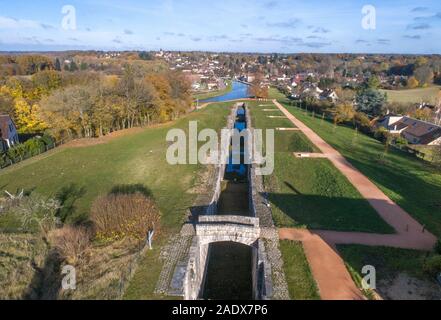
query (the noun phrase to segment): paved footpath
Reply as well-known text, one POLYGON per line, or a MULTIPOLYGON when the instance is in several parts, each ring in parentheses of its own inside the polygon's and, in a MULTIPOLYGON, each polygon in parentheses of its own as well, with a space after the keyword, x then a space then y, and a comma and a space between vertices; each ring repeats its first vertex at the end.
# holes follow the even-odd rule
POLYGON ((325 299, 340 299, 344 297, 352 299, 360 299, 353 289, 353 285, 348 284, 348 274, 341 259, 336 252, 336 244, 358 244, 374 246, 387 246, 401 248, 423 250, 432 250, 437 239, 434 235, 424 229, 424 227, 388 197, 373 183, 365 176, 348 162, 342 155, 302 122, 295 117, 274 99, 273 102, 293 124, 301 130, 309 139, 334 165, 354 186, 384 220, 396 230, 396 234, 388 235, 351 232, 321 231, 312 231, 293 229, 284 229, 280 230, 281 239, 288 239, 302 241, 314 276, 318 284, 321 296, 325 299), (328 261, 332 266, 327 266, 328 261))

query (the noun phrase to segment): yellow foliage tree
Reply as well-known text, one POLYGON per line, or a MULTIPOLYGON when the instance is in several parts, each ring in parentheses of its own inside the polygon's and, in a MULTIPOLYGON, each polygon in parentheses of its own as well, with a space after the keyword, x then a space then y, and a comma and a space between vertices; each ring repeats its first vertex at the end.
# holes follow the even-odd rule
POLYGON ((355 111, 352 105, 348 104, 342 104, 337 106, 334 118, 334 120, 336 124, 341 123, 346 121, 350 121, 354 118, 355 114, 355 111))
POLYGON ((39 105, 35 104, 31 106, 22 98, 17 98, 14 105, 15 121, 18 128, 19 133, 33 133, 40 132, 46 129, 47 125, 40 119, 39 114, 39 105))
POLYGON ((417 88, 419 85, 419 84, 418 80, 414 77, 410 77, 408 80, 407 84, 408 88, 413 89, 413 88, 417 88))

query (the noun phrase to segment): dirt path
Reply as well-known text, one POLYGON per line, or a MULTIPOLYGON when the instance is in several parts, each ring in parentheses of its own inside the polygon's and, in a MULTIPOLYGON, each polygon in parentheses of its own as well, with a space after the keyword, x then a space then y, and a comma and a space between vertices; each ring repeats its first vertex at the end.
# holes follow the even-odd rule
MULTIPOLYGON (((322 231, 311 231, 292 229, 280 229, 280 237, 303 242, 306 254, 315 278, 318 284, 322 298, 339 299, 344 291, 349 296, 353 295, 353 281, 349 286, 347 278, 348 274, 343 262, 336 252, 336 244, 358 244, 374 246, 387 246, 401 248, 423 250, 432 250, 437 238, 432 234, 424 229, 424 227, 388 197, 373 183, 365 176, 348 162, 342 155, 302 122, 295 117, 275 99, 273 102, 293 124, 301 130, 309 139, 334 165, 354 186, 384 220, 396 230, 396 234, 389 235, 348 232, 322 231)), ((353 298, 357 298, 356 294, 353 298)))

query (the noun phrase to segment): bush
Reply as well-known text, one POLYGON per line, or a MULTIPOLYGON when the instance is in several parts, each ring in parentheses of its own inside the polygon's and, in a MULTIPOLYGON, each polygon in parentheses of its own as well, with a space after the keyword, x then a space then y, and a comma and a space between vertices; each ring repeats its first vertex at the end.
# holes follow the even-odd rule
POLYGON ((396 145, 400 147, 405 146, 409 145, 408 144, 408 141, 403 137, 401 136, 397 136, 399 137, 396 137, 394 142, 395 142, 396 145))
POLYGON ((133 238, 137 240, 145 240, 149 230, 155 230, 156 235, 158 232, 160 217, 160 213, 153 200, 140 193, 134 194, 112 194, 97 198, 94 202, 91 209, 91 219, 96 229, 96 235, 99 240, 108 241, 113 241, 120 240, 126 237, 133 238))
POLYGON ((34 156, 39 154, 44 151, 45 146, 43 142, 42 142, 40 138, 35 137, 35 138, 30 139, 28 140, 23 144, 26 150, 26 155, 29 156, 34 156))
POLYGON ((46 134, 41 137, 41 141, 43 142, 45 146, 53 146, 55 141, 53 137, 48 134, 46 134))
POLYGON ((441 255, 437 255, 427 259, 424 264, 423 267, 424 272, 431 276, 436 276, 441 273, 441 255))
POLYGON ((21 220, 23 231, 28 232, 34 232, 36 229, 42 233, 45 238, 49 231, 53 230, 57 226, 58 222, 57 213, 61 206, 57 200, 43 197, 37 194, 31 194, 16 201, 16 203, 8 208, 8 212, 14 215, 21 220))
POLYGON ((50 241, 52 245, 66 262, 71 265, 77 265, 77 264, 86 250, 90 247, 91 232, 87 228, 83 227, 66 226, 62 228, 54 231, 50 235, 50 241))
POLYGON ((356 125, 362 133, 369 134, 371 133, 371 123, 369 117, 365 114, 361 112, 357 112, 354 117, 354 121, 356 125))
POLYGON ((382 127, 378 129, 374 132, 374 138, 384 143, 388 141, 390 137, 390 133, 384 128, 382 127))
POLYGON ((8 158, 12 159, 14 162, 18 159, 22 160, 25 158, 26 154, 26 148, 24 144, 18 144, 9 149, 8 148, 7 154, 8 158))

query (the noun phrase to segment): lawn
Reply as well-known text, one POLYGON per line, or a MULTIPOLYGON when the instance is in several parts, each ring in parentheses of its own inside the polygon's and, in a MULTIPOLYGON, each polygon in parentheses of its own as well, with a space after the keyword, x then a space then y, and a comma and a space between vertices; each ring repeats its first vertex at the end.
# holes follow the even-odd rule
POLYGON ((438 94, 441 88, 441 86, 433 86, 425 88, 410 89, 402 90, 381 90, 382 92, 387 94, 389 102, 408 103, 419 103, 423 102, 435 104, 438 94))
POLYGON ((276 88, 274 87, 270 87, 269 90, 269 99, 273 99, 282 100, 286 98, 286 96, 276 88))
POLYGON ((323 121, 319 117, 313 117, 296 107, 284 104, 289 111, 313 130, 342 154, 347 160, 364 174, 373 182, 388 196, 437 236, 441 236, 441 172, 430 165, 408 154, 392 148, 386 152, 383 144, 369 136, 358 133, 352 128, 341 126, 335 127, 331 122, 323 121))
MULTIPOLYGON (((294 157, 293 152, 319 152, 302 133, 294 131, 277 131, 275 139, 275 170, 273 175, 264 177, 266 190, 273 207, 273 217, 277 227, 303 227, 311 229, 320 229, 344 231, 356 231, 390 233, 394 230, 383 221, 369 204, 343 175, 327 159, 299 159, 294 157)), ((271 128, 271 122, 279 119, 266 119, 266 112, 261 111, 264 107, 252 105, 251 112, 254 124, 261 124, 266 129, 271 128)))
MULTIPOLYGON (((229 113, 228 104, 213 104, 205 109, 195 112, 173 123, 153 128, 147 128, 139 132, 113 139, 109 143, 80 148, 63 148, 39 160, 31 159, 22 163, 18 166, 5 169, 0 172, 0 189, 14 192, 21 189, 64 199, 64 206, 63 210, 67 217, 66 222, 71 223, 87 220, 91 204, 96 197, 108 193, 117 186, 126 185, 141 185, 150 191, 161 211, 161 234, 156 241, 156 249, 145 256, 133 281, 139 283, 130 288, 128 297, 132 299, 153 297, 152 293, 162 266, 158 261, 161 245, 165 243, 170 235, 178 231, 186 217, 186 211, 192 204, 197 194, 193 188, 200 182, 205 166, 199 165, 184 165, 172 166, 168 164, 165 157, 167 148, 166 135, 171 128, 181 128, 188 131, 188 121, 198 120, 199 129, 206 128, 220 129, 225 126, 226 118, 229 113)), ((16 222, 8 218, 0 222, 0 229, 13 227, 16 222)))
MULTIPOLYGON (((284 116, 277 108, 276 105, 270 106, 271 103, 265 104, 263 107, 261 103, 253 102, 248 104, 250 107, 252 119, 252 127, 265 130, 267 129, 288 128, 295 128, 294 124, 286 118, 269 118, 269 116, 284 116), (277 109, 276 111, 263 111, 266 110, 271 110, 273 109, 277 109)), ((296 131, 279 131, 275 130, 275 152, 294 152, 298 151, 309 152, 314 152, 318 151, 309 141, 303 133, 296 131)), ((266 135, 263 133, 264 142, 266 142, 266 135)))
POLYGON ((298 242, 288 241, 280 241, 280 248, 284 261, 284 270, 291 299, 296 300, 319 300, 320 298, 316 284, 310 270, 309 265, 303 250, 302 244, 298 242))

